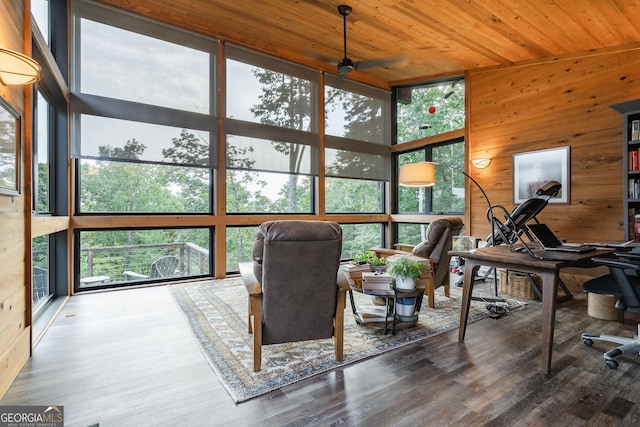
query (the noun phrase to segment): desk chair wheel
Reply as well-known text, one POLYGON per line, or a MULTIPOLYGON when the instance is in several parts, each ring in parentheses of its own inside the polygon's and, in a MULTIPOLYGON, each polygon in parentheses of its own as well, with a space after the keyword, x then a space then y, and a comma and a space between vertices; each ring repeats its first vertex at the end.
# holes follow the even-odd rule
POLYGON ((605 359, 605 363, 608 368, 614 370, 612 369, 617 369, 619 365, 617 361, 609 359, 605 359))
MULTIPOLYGON (((585 346, 591 347, 594 343, 594 339, 602 339, 606 341, 621 343, 624 343, 625 339, 620 337, 611 337, 607 335, 596 334, 582 333, 582 339, 585 346), (606 339, 608 338, 614 338, 612 339, 606 339)), ((604 361, 606 366, 610 369, 616 369, 619 367, 619 363, 614 358, 622 355, 625 352, 619 348, 614 349, 609 351, 604 354, 604 361)))

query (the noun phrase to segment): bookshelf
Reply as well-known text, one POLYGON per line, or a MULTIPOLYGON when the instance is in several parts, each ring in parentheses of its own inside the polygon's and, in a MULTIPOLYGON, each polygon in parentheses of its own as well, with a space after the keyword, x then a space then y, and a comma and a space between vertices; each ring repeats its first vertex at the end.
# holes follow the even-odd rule
POLYGON ((625 214, 623 219, 626 241, 633 239, 640 242, 640 99, 629 101, 612 105, 610 107, 619 112, 623 115, 622 134, 623 192, 623 210, 625 214))

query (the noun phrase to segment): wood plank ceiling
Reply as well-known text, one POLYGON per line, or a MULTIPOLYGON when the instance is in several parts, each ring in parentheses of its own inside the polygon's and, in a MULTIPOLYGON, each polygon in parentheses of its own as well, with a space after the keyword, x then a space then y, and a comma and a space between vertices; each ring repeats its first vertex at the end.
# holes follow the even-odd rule
MULTIPOLYGON (((634 23, 640 18, 640 1, 632 0, 347 0, 353 11, 347 18, 348 55, 354 62, 385 58, 407 58, 404 63, 352 72, 348 77, 383 87, 460 74, 465 70, 557 56, 603 48, 633 44, 640 42, 640 27, 634 23)), ((335 74, 337 61, 343 57, 343 23, 336 7, 346 0, 99 0, 105 3, 226 41, 230 41, 335 74)))

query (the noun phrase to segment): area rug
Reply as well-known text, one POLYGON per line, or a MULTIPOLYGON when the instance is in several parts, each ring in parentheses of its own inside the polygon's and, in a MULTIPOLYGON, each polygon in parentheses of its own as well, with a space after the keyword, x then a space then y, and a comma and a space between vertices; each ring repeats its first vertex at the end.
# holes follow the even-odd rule
MULTIPOLYGON (((332 339, 263 346, 262 359, 262 370, 257 373, 253 372, 253 342, 247 328, 247 293, 240 277, 168 286, 170 292, 186 319, 205 357, 234 401, 242 402, 326 371, 374 356, 457 328, 459 324, 461 293, 459 288, 451 287, 451 298, 445 297, 440 291, 436 293, 436 308, 430 309, 425 303, 420 311, 418 323, 415 327, 397 330, 395 335, 385 334, 379 329, 356 324, 348 300, 345 312, 344 350, 345 361, 335 362, 332 339)), ((485 303, 472 301, 469 317, 469 323, 488 316, 485 303)), ((355 293, 356 305, 371 304, 371 296, 355 293)))

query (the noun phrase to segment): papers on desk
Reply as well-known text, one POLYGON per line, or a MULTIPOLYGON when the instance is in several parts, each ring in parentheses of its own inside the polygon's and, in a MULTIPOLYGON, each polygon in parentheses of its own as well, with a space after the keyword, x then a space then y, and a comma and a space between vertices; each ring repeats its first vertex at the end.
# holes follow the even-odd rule
POLYGON ((640 242, 633 240, 627 241, 612 241, 605 243, 585 243, 585 245, 593 246, 603 248, 629 248, 640 247, 640 242))
POLYGON ((613 247, 631 247, 635 246, 640 245, 640 242, 636 242, 634 239, 627 241, 617 241, 609 242, 604 246, 613 247))

